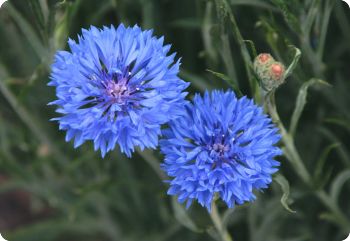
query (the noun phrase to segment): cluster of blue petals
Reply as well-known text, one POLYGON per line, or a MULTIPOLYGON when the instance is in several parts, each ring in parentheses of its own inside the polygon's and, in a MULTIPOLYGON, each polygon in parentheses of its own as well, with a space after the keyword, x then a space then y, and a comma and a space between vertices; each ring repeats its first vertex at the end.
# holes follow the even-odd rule
POLYGON ((143 31, 137 26, 125 28, 121 23, 117 29, 112 26, 99 29, 92 27, 88 30, 83 29, 78 41, 68 40, 70 51, 58 51, 52 66, 51 81, 49 85, 56 87, 57 100, 50 103, 58 106, 57 112, 62 115, 54 120, 58 120, 60 129, 66 131, 66 142, 74 138, 74 146, 78 147, 87 140, 93 140, 95 150, 100 149, 103 157, 118 144, 122 152, 130 157, 136 145, 142 148, 156 148, 158 144, 158 137, 161 133, 161 125, 166 123, 170 120, 175 119, 181 114, 186 103, 184 99, 187 93, 182 91, 188 87, 188 83, 181 80, 178 76, 180 62, 174 60, 175 54, 168 55, 171 45, 163 45, 164 37, 158 38, 153 36, 152 30, 143 31))
POLYGON ((168 195, 177 195, 180 203, 186 202, 189 207, 194 199, 210 211, 212 200, 220 197, 231 209, 235 205, 256 199, 253 190, 260 190, 267 187, 272 180, 271 175, 276 172, 280 163, 273 159, 282 153, 281 149, 274 145, 280 140, 280 135, 268 116, 263 113, 263 109, 257 106, 250 100, 245 97, 238 99, 232 91, 214 91, 210 93, 206 92, 203 98, 199 95, 194 96, 193 104, 189 104, 185 107, 184 116, 169 123, 169 128, 163 131, 164 139, 160 140, 161 150, 165 157, 162 167, 171 178, 168 195))

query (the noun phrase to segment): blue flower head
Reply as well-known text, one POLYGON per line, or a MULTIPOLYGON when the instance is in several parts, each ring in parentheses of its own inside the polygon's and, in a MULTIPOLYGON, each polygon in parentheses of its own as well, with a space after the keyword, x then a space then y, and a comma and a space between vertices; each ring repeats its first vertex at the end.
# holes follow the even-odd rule
POLYGON ((184 99, 187 93, 182 91, 189 85, 178 77, 180 61, 174 61, 175 54, 168 55, 171 45, 163 45, 164 37, 158 38, 154 37, 151 30, 143 31, 137 26, 125 28, 122 24, 116 30, 113 26, 100 29, 92 27, 88 30, 83 29, 82 33, 77 42, 70 39, 68 43, 71 51, 58 51, 52 66, 51 81, 49 85, 56 87, 57 100, 51 103, 58 106, 57 112, 62 116, 54 119, 59 122, 59 128, 66 131, 66 142, 74 138, 74 146, 78 147, 87 140, 93 140, 95 150, 100 149, 103 157, 118 144, 121 150, 130 157, 136 145, 142 148, 155 148, 158 144, 158 137, 161 125, 179 116, 186 102, 184 99))
POLYGON ((180 203, 187 201, 188 208, 194 199, 210 211, 211 203, 215 197, 220 197, 231 209, 236 204, 241 204, 256 199, 252 191, 266 188, 271 181, 271 175, 277 171, 279 164, 274 158, 282 153, 278 147, 274 146, 280 139, 278 131, 271 122, 270 118, 263 113, 263 109, 257 106, 250 100, 245 97, 238 99, 232 91, 213 91, 210 95, 207 91, 203 98, 197 94, 194 98, 193 104, 187 104, 184 116, 169 123, 169 129, 164 130, 164 138, 160 143, 162 153, 166 156, 162 167, 171 178, 168 195, 177 195, 180 203))

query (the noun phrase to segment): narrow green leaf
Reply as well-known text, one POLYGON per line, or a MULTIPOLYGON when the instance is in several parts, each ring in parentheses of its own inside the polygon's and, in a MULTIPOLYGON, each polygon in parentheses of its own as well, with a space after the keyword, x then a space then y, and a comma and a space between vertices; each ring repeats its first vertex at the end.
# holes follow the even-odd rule
POLYGON ((264 1, 256 0, 232 0, 229 2, 233 5, 243 5, 255 7, 264 8, 274 11, 277 11, 278 9, 272 5, 264 1))
POLYGON ((283 207, 288 211, 292 213, 296 213, 297 212, 293 210, 289 207, 288 200, 290 193, 290 188, 288 180, 282 175, 281 174, 277 174, 274 178, 275 181, 280 185, 283 192, 283 194, 280 201, 283 207))
POLYGON ((214 86, 207 81, 205 81, 202 77, 195 74, 184 69, 182 69, 182 70, 180 73, 180 77, 186 80, 186 81, 190 81, 193 87, 194 87, 201 91, 210 90, 214 88, 214 86))
POLYGON ((203 20, 202 28, 202 36, 204 47, 205 52, 208 57, 214 64, 214 67, 218 62, 218 56, 219 56, 218 52, 215 47, 216 45, 214 40, 212 31, 214 23, 213 22, 213 3, 209 1, 206 4, 203 20))
POLYGON ((339 143, 335 143, 326 147, 321 154, 320 158, 318 159, 314 174, 314 180, 315 184, 318 189, 324 186, 328 181, 331 175, 332 171, 332 169, 324 170, 324 166, 328 157, 328 156, 332 150, 340 146, 340 144, 339 143))
MULTIPOLYGON (((269 202, 269 204, 263 207, 268 215, 262 219, 259 223, 257 227, 257 229, 253 230, 255 239, 252 240, 258 240, 260 241, 265 239, 260 239, 260 237, 268 237, 271 232, 274 233, 278 231, 281 227, 278 226, 282 224, 281 223, 277 221, 280 219, 283 208, 275 208, 278 204, 278 200, 274 200, 269 202)), ((267 239, 265 240, 269 240, 271 239, 267 239)))
POLYGON ((338 174, 332 183, 331 187, 330 192, 331 199, 336 203, 339 196, 341 190, 346 182, 347 181, 350 179, 350 170, 348 169, 347 169, 338 174))
POLYGON ((338 118, 329 118, 325 120, 325 122, 338 125, 339 126, 345 128, 350 134, 350 121, 346 119, 338 118))
POLYGON ((246 203, 246 204, 236 206, 233 208, 229 208, 224 211, 222 217, 222 222, 224 227, 226 228, 229 226, 237 224, 244 218, 246 217, 246 213, 247 209, 251 207, 250 204, 246 203))
POLYGON ((286 43, 288 43, 288 39, 284 36, 280 29, 276 27, 276 23, 272 19, 265 16, 261 16, 259 21, 255 24, 256 28, 261 28, 263 31, 267 42, 272 51, 271 53, 272 53, 275 58, 280 60, 283 59, 281 55, 283 54, 280 51, 280 42, 282 41, 286 43))
POLYGON ((211 70, 207 69, 208 72, 221 79, 225 81, 230 85, 237 95, 238 97, 242 97, 243 96, 242 92, 241 92, 236 84, 232 79, 225 75, 221 73, 215 72, 211 70))
POLYGON ((320 84, 328 86, 330 85, 326 82, 322 80, 318 79, 311 79, 303 84, 299 91, 299 93, 296 101, 296 105, 294 110, 292 116, 290 127, 290 133, 293 137, 294 136, 297 126, 303 110, 306 104, 307 92, 309 87, 313 85, 320 84))
POLYGON ((186 209, 180 204, 178 202, 176 197, 172 197, 172 205, 174 213, 174 215, 177 221, 184 226, 192 231, 197 232, 202 232, 202 230, 200 230, 194 222, 189 216, 187 213, 186 209))
MULTIPOLYGON (((341 7, 341 4, 336 4, 335 9, 334 15, 338 23, 338 25, 342 33, 342 35, 345 39, 346 43, 350 42, 350 31, 348 31, 350 28, 350 22, 347 17, 348 9, 341 7)), ((345 44, 348 49, 350 46, 349 44, 345 44)))
POLYGON ((227 228, 228 223, 230 219, 230 218, 235 211, 235 208, 230 208, 226 210, 223 215, 222 222, 224 227, 227 228))
POLYGON ((16 23, 27 39, 40 59, 44 59, 47 55, 46 49, 43 45, 41 41, 32 27, 11 4, 8 4, 6 8, 9 14, 13 19, 16 23))
POLYGON ((332 150, 340 146, 340 144, 339 143, 335 143, 326 147, 322 153, 317 163, 317 165, 315 169, 315 177, 320 177, 322 173, 323 168, 328 156, 332 150))
POLYGON ((322 25, 321 25, 319 41, 317 50, 317 54, 319 59, 322 60, 325 48, 326 41, 329 24, 332 11, 336 1, 332 1, 328 0, 329 1, 326 1, 322 16, 322 25))
POLYGON ((220 53, 222 57, 225 67, 227 73, 230 79, 234 82, 238 89, 239 85, 238 81, 237 73, 233 57, 232 56, 232 51, 230 43, 229 36, 227 33, 222 32, 220 38, 221 36, 221 40, 220 53))
MULTIPOLYGON (((339 157, 345 167, 350 168, 350 153, 346 147, 345 148, 344 144, 341 144, 336 150, 339 157)), ((335 143, 342 143, 341 139, 333 132, 327 128, 322 127, 318 129, 319 133, 320 133, 330 141, 330 142, 335 143)))
POLYGON ((257 56, 258 55, 256 49, 254 42, 250 40, 245 40, 243 41, 249 44, 248 46, 250 47, 250 48, 252 52, 253 59, 255 59, 257 56))
POLYGON ((79 8, 83 1, 81 0, 77 0, 73 2, 62 1, 64 2, 62 2, 57 4, 57 10, 61 8, 64 10, 64 14, 58 19, 54 29, 54 37, 53 35, 54 43, 54 48, 59 49, 63 49, 66 44, 72 24, 74 23, 74 19, 76 16, 79 8))
POLYGON ((329 221, 330 222, 337 224, 339 224, 339 222, 338 217, 333 214, 334 213, 328 212, 324 212, 320 214, 319 217, 320 219, 329 221))
POLYGON ((295 52, 295 55, 291 64, 290 64, 285 72, 284 77, 284 79, 288 78, 292 73, 293 71, 296 67, 298 63, 301 56, 301 52, 298 48, 294 46, 290 46, 290 47, 294 48, 295 52))
POLYGON ((242 35, 239 29, 237 24, 236 19, 229 4, 228 4, 227 0, 215 0, 216 5, 217 9, 217 13, 223 25, 224 24, 225 24, 227 20, 229 20, 232 27, 233 28, 229 30, 232 31, 233 35, 240 47, 242 58, 243 56, 246 71, 248 78, 252 94, 254 95, 255 99, 259 99, 258 82, 254 75, 253 66, 252 60, 244 40, 242 35))
POLYGON ((302 27, 303 33, 305 36, 309 36, 311 30, 315 20, 317 14, 320 6, 321 1, 317 0, 312 0, 312 3, 308 11, 308 13, 305 21, 302 22, 302 27))
POLYGON ((28 3, 32 11, 36 21, 40 29, 44 29, 45 27, 45 20, 44 15, 42 11, 41 5, 39 1, 40 0, 29 0, 28 3))
POLYGON ((68 162, 66 155, 62 152, 57 147, 51 139, 43 129, 37 124, 39 123, 31 114, 18 100, 15 95, 11 92, 9 88, 5 83, 7 81, 0 80, 0 92, 6 99, 9 103, 10 105, 17 114, 21 119, 28 127, 31 130, 35 137, 37 137, 41 142, 42 143, 46 143, 53 152, 57 158, 63 162, 68 162))
POLYGON ((299 33, 301 32, 300 24, 297 17, 291 12, 287 4, 287 1, 281 0, 271 0, 281 11, 283 14, 285 20, 288 25, 294 32, 299 33))

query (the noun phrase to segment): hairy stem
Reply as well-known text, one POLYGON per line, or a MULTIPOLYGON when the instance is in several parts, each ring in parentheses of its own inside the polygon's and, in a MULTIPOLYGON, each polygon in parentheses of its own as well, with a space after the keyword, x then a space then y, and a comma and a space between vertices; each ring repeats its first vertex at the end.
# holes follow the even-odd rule
MULTIPOLYGON (((286 157, 291 163, 296 172, 300 177, 308 186, 312 186, 313 184, 312 178, 305 166, 303 161, 300 156, 295 146, 293 138, 288 132, 281 121, 276 108, 274 91, 273 91, 266 95, 266 100, 265 102, 269 113, 273 121, 277 125, 280 130, 282 137, 282 141, 285 147, 284 153, 286 157)), ((350 222, 347 218, 341 211, 338 206, 334 203, 329 195, 323 190, 316 191, 316 195, 319 199, 332 213, 336 218, 337 223, 346 230, 350 230, 350 222)))
POLYGON ((213 200, 211 205, 211 209, 210 216, 213 223, 216 229, 220 236, 220 239, 223 241, 233 241, 233 240, 227 230, 224 226, 218 211, 217 207, 215 203, 215 200, 213 200))
POLYGON ((291 135, 289 134, 281 121, 276 108, 274 92, 273 91, 265 96, 267 97, 267 98, 265 102, 267 106, 269 114, 274 122, 278 127, 280 131, 282 136, 282 140, 285 146, 285 154, 288 159, 289 159, 293 166, 297 171, 297 172, 305 183, 310 184, 311 182, 311 177, 306 168, 294 144, 294 141, 291 135))

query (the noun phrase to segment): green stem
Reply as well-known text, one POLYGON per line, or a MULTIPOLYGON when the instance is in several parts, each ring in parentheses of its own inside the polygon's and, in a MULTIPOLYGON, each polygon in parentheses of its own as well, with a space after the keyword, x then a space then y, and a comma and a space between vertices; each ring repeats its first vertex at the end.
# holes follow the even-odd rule
MULTIPOLYGON (((312 178, 305 166, 303 161, 300 156, 295 146, 293 137, 289 134, 281 121, 276 108, 274 90, 272 92, 266 95, 266 105, 269 113, 272 119, 276 124, 280 130, 282 137, 282 141, 285 147, 285 155, 291 163, 299 176, 308 186, 312 186, 312 178)), ((333 214, 336 217, 337 221, 344 230, 348 230, 350 226, 350 222, 347 218, 341 211, 338 206, 334 203, 329 195, 323 190, 316 191, 316 195, 319 199, 333 214)))
POLYGON ((285 153, 287 157, 291 162, 294 167, 297 171, 297 172, 305 183, 309 184, 311 181, 311 177, 306 168, 299 154, 296 149, 292 136, 289 134, 281 121, 276 108, 274 91, 273 91, 266 95, 267 98, 265 102, 267 106, 269 112, 272 119, 276 124, 281 132, 282 140, 285 146, 285 153))
POLYGON ((213 223, 216 229, 220 236, 221 241, 233 241, 233 240, 227 230, 224 226, 223 224, 216 205, 215 202, 215 200, 213 200, 211 205, 211 209, 210 216, 213 223))
POLYGON ((335 4, 335 1, 329 0, 327 1, 326 2, 324 12, 322 20, 323 20, 321 28, 321 31, 318 49, 317 52, 318 57, 320 61, 321 63, 322 61, 322 60, 324 52, 326 40, 328 28, 329 26, 330 18, 333 8, 335 4))

